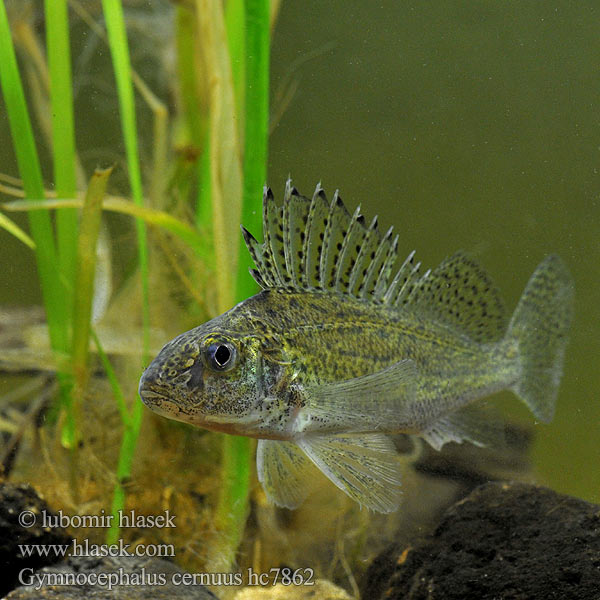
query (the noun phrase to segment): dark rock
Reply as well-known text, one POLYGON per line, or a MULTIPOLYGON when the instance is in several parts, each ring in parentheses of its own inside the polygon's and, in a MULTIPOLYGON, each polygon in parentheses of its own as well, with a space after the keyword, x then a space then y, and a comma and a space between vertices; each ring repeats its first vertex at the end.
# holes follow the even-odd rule
POLYGON ((39 497, 33 488, 27 485, 16 485, 8 483, 0 483, 0 564, 1 568, 0 587, 0 596, 4 596, 9 591, 18 584, 18 575, 21 570, 27 568, 36 569, 57 561, 57 555, 41 556, 34 553, 30 556, 25 556, 20 552, 19 545, 26 544, 35 544, 55 547, 59 545, 65 545, 71 543, 71 539, 62 528, 42 527, 41 514, 54 515, 43 500, 39 497), (19 518, 24 519, 25 525, 32 523, 30 528, 20 524, 19 518))
POLYGON ((363 588, 363 597, 372 600, 455 600, 527 600, 531 599, 558 600, 570 599, 595 600, 600 599, 600 506, 559 494, 546 488, 520 483, 489 483, 479 487, 447 511, 432 535, 414 548, 392 546, 382 553, 369 567, 363 588))
POLYGON ((24 585, 16 589, 6 596, 6 600, 39 600, 43 599, 66 600, 216 600, 215 596, 203 585, 193 583, 192 579, 193 575, 185 572, 173 563, 164 559, 132 556, 106 557, 78 557, 73 556, 61 564, 44 568, 34 573, 25 572, 23 580, 29 583, 26 578, 30 578, 31 585, 24 585), (184 575, 191 579, 183 579, 184 575))

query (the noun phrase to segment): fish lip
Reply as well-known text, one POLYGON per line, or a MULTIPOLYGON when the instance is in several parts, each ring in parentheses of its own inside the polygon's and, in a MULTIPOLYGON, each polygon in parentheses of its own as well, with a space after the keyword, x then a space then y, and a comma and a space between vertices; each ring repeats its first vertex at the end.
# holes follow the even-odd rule
POLYGON ((146 390, 140 390, 140 397, 145 406, 155 413, 169 419, 181 420, 180 416, 182 413, 181 407, 175 402, 167 396, 161 393, 156 392, 152 390, 144 389, 146 390))
POLYGON ((169 397, 163 390, 157 390, 146 382, 144 382, 142 377, 138 389, 138 393, 141 399, 146 405, 151 406, 159 405, 165 402, 171 402, 169 397))
POLYGON ((170 399, 166 395, 147 389, 140 389, 139 392, 140 397, 145 401, 148 400, 156 400, 161 401, 165 400, 167 401, 170 399))

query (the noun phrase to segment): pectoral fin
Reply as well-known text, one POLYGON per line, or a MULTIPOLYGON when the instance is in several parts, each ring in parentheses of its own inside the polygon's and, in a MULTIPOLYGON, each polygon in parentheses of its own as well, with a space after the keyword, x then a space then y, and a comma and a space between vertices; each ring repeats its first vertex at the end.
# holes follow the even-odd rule
POLYGON ((265 440, 260 439, 257 446, 257 467, 258 477, 268 498, 276 505, 292 509, 296 508, 303 502, 307 495, 309 487, 307 473, 313 468, 310 461, 295 443, 282 441, 265 440))
POLYGON ((381 434, 369 434, 367 435, 310 435, 299 440, 298 444, 321 471, 338 487, 354 500, 374 511, 386 513, 396 510, 400 502, 400 464, 394 445, 389 438, 381 434))
POLYGON ((379 431, 399 431, 406 427, 411 420, 410 406, 414 403, 416 388, 416 370, 414 362, 410 360, 403 360, 377 372, 359 377, 338 382, 322 384, 305 389, 306 405, 295 426, 295 433, 326 431, 355 433, 379 431))

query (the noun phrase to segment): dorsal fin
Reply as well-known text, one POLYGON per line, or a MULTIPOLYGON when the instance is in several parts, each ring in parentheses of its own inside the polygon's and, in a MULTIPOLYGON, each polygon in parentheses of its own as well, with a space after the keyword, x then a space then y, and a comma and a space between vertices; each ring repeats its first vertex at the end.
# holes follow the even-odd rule
POLYGON ((316 289, 320 288, 320 273, 321 255, 323 248, 324 233, 327 223, 328 214, 329 210, 325 193, 319 184, 317 184, 311 201, 310 201, 308 217, 304 241, 303 253, 305 262, 305 289, 316 289))
POLYGON ((276 205, 271 190, 267 188, 263 196, 263 230, 264 242, 263 247, 265 254, 269 256, 271 264, 270 275, 274 282, 275 287, 279 287, 286 288, 292 279, 288 272, 285 257, 283 234, 283 223, 282 215, 283 209, 276 205))
POLYGON ((323 289, 335 289, 335 277, 338 259, 342 249, 344 240, 349 230, 351 218, 343 203, 338 191, 335 191, 330 207, 323 239, 323 251, 320 258, 320 287, 323 289))
POLYGON ((242 231, 245 242, 256 266, 250 273, 263 289, 274 289, 290 291, 318 291, 339 293, 379 303, 391 303, 386 296, 390 279, 397 258, 398 236, 394 237, 392 228, 382 237, 375 217, 368 226, 358 207, 350 216, 337 190, 329 204, 323 188, 318 184, 311 199, 301 196, 288 179, 286 183, 283 206, 278 207, 269 188, 265 187, 263 193, 263 231, 264 241, 261 245, 243 226, 242 231))
POLYGON ((382 237, 376 218, 367 226, 359 208, 351 215, 346 209, 337 190, 329 204, 319 183, 311 199, 301 196, 288 180, 285 190, 283 206, 278 207, 269 188, 265 187, 263 195, 263 244, 259 243, 248 231, 242 228, 245 241, 257 268, 250 271, 261 288, 287 291, 306 291, 342 294, 376 303, 411 309, 468 335, 479 342, 499 340, 506 328, 503 305, 493 285, 480 267, 462 253, 458 253, 442 262, 437 268, 422 275, 412 251, 397 270, 398 240, 391 227, 382 237))
POLYGON ((415 281, 411 281, 410 277, 407 291, 402 290, 394 301, 395 306, 410 307, 419 312, 427 315, 439 322, 444 323, 465 334, 477 342, 492 342, 501 339, 505 334, 507 325, 503 303, 495 287, 488 276, 477 263, 463 252, 459 251, 443 261, 433 271, 429 271, 415 281))
POLYGON ((307 224, 309 209, 309 204, 306 199, 300 196, 295 188, 291 186, 291 180, 287 180, 285 189, 282 220, 285 260, 287 271, 291 277, 291 283, 294 288, 299 288, 303 286, 305 280, 304 237, 307 224))

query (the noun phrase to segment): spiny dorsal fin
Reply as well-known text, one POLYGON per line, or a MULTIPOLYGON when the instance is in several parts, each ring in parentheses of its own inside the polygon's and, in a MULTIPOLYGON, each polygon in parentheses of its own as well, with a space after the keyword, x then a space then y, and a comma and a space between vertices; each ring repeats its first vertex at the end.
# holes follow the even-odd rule
POLYGON ((378 218, 374 217, 368 229, 353 265, 349 278, 348 293, 353 296, 358 296, 360 287, 363 282, 369 266, 372 262, 380 242, 380 235, 378 229, 378 218))
POLYGON ((282 208, 276 205, 270 189, 265 188, 263 196, 263 227, 264 241, 262 245, 243 228, 243 236, 257 268, 250 272, 262 288, 289 291, 316 291, 343 294, 373 302, 413 310, 457 330, 480 342, 489 342, 501 339, 506 329, 503 304, 489 278, 475 262, 460 252, 442 262, 437 268, 422 275, 412 251, 394 275, 398 252, 398 235, 394 236, 391 227, 382 238, 375 218, 368 227, 358 207, 351 216, 346 209, 337 190, 330 204, 319 183, 311 200, 300 195, 288 180, 282 208))
POLYGON ((305 265, 305 289, 316 289, 320 287, 320 271, 321 255, 323 247, 324 232, 327 224, 328 212, 329 210, 325 193, 318 183, 310 203, 303 250, 305 265))
POLYGON ((334 265, 333 283, 336 290, 342 292, 347 293, 349 288, 350 280, 350 276, 358 255, 360 247, 366 236, 366 232, 364 222, 364 216, 360 214, 360 207, 359 205, 352 216, 351 221, 334 265))
POLYGON ((365 273, 363 280, 359 289, 361 298, 366 298, 374 294, 374 298, 380 301, 382 296, 378 287, 386 287, 389 279, 390 270, 396 262, 397 254, 398 234, 392 240, 393 228, 390 228, 379 244, 375 252, 371 254, 371 261, 365 273))
POLYGON ((320 287, 323 289, 335 289, 335 278, 338 259, 341 253, 343 247, 343 243, 350 226, 351 218, 343 203, 338 191, 336 190, 330 206, 323 242, 323 251, 320 258, 320 287))
POLYGON ((305 198, 301 197, 288 179, 286 183, 282 219, 285 260, 287 272, 291 277, 292 287, 301 288, 305 279, 304 239, 310 205, 305 198))
POLYGON ((263 247, 265 252, 269 257, 271 264, 270 275, 274 282, 275 287, 287 288, 292 279, 287 270, 283 239, 283 228, 282 215, 283 209, 276 205, 270 188, 265 188, 263 195, 263 230, 264 242, 263 247))
POLYGON ((359 206, 352 215, 348 213, 337 190, 330 204, 319 183, 311 200, 300 195, 288 180, 285 190, 283 206, 279 208, 275 203, 271 190, 265 186, 263 194, 263 229, 264 241, 262 245, 242 226, 244 239, 256 266, 250 273, 263 289, 274 289, 290 291, 318 291, 339 293, 379 303, 390 302, 385 298, 397 256, 398 236, 394 236, 392 227, 382 238, 376 216, 367 227, 359 206))

